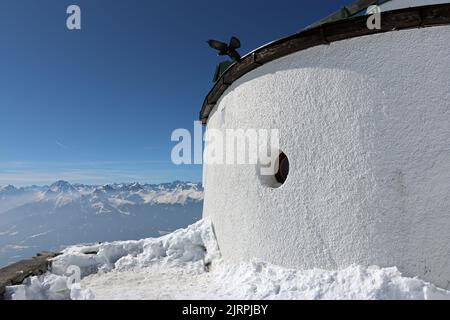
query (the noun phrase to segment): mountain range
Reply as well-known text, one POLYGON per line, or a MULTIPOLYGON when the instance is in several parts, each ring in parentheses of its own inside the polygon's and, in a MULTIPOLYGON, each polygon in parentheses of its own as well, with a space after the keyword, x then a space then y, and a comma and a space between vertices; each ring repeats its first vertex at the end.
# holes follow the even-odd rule
POLYGON ((203 189, 200 183, 196 183, 176 181, 171 183, 151 184, 127 183, 100 185, 71 184, 66 181, 58 181, 48 186, 15 187, 11 185, 0 187, 0 267, 31 256, 42 250, 58 250, 68 245, 79 243, 88 243, 121 240, 130 240, 158 236, 186 226, 200 219, 203 205, 203 189))

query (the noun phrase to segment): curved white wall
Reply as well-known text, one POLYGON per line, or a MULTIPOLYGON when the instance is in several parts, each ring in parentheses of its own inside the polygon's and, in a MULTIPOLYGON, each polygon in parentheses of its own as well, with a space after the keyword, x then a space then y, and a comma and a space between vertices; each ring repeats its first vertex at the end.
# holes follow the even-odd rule
POLYGON ((448 0, 392 0, 380 5, 382 11, 386 11, 404 8, 421 6, 434 4, 438 4, 449 3, 450 1, 448 0))
POLYGON ((280 147, 290 159, 290 172, 286 183, 276 190, 261 184, 255 165, 204 165, 204 216, 212 218, 221 251, 225 259, 236 261, 255 258, 290 267, 336 269, 355 263, 366 265, 396 266, 407 275, 417 275, 442 287, 449 287, 450 276, 450 27, 445 26, 387 33, 346 40, 296 53, 269 63, 247 74, 234 83, 224 94, 210 116, 207 128, 280 128, 280 147))

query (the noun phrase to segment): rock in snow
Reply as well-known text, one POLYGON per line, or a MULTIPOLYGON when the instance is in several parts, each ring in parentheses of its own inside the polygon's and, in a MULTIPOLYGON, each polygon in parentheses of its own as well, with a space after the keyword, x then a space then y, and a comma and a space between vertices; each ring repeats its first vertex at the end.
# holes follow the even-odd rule
POLYGON ((233 264, 222 262, 210 221, 202 220, 185 229, 181 229, 159 238, 151 238, 135 241, 121 241, 88 246, 72 246, 64 250, 63 254, 53 259, 52 268, 45 275, 27 278, 22 285, 7 287, 5 297, 11 299, 450 299, 450 292, 436 287, 419 279, 403 277, 397 268, 364 267, 355 265, 339 271, 288 269, 258 261, 233 264), (77 269, 81 280, 77 279, 77 269))

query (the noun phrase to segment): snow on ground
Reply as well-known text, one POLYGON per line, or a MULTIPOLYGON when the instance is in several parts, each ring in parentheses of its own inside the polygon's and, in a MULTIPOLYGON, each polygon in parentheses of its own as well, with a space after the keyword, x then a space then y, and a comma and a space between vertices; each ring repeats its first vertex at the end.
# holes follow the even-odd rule
POLYGON ((44 275, 25 279, 24 284, 7 288, 6 297, 12 299, 207 299, 450 299, 450 292, 438 288, 419 279, 403 277, 395 267, 388 268, 352 266, 338 271, 289 269, 257 261, 238 264, 225 263, 221 260, 210 222, 202 220, 185 229, 181 229, 161 237, 132 241, 122 241, 89 246, 83 245, 69 247, 59 256, 54 259, 51 270, 44 275), (76 281, 77 269, 80 273, 81 281, 76 281))

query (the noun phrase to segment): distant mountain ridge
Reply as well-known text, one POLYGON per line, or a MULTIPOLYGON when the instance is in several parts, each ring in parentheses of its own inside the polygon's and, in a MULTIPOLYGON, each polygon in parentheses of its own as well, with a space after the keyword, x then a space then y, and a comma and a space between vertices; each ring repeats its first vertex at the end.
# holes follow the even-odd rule
POLYGON ((48 186, 17 187, 10 185, 0 187, 0 266, 34 254, 40 250, 54 250, 70 244, 91 242, 138 239, 160 235, 188 225, 201 218, 203 199, 203 189, 201 183, 176 181, 169 183, 154 184, 120 183, 96 185, 72 184, 66 181, 60 180, 48 186))
MULTIPOLYGON (((91 202, 96 209, 102 206, 109 207, 118 213, 124 212, 119 208, 126 205, 149 204, 185 204, 189 202, 198 202, 203 200, 203 189, 201 183, 197 183, 177 181, 169 183, 153 184, 125 183, 120 183, 101 185, 97 185, 71 184, 67 181, 59 180, 49 186, 38 186, 22 187, 18 188, 11 185, 0 187, 0 201, 14 200, 14 197, 20 197, 17 202, 18 206, 34 202, 54 202, 57 207, 63 206, 74 201, 91 202)), ((0 202, 0 213, 11 209, 11 205, 6 206, 0 202)), ((96 213, 105 213, 100 210, 96 213)))

